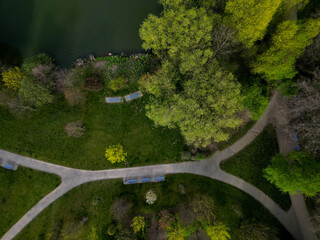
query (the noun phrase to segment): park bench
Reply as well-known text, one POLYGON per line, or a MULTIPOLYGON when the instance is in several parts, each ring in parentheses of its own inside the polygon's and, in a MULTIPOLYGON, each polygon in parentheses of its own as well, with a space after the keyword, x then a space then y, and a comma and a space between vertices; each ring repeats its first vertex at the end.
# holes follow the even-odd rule
POLYGON ((144 95, 140 92, 142 91, 138 91, 136 92, 135 92, 125 96, 125 100, 128 102, 141 97, 144 95))
POLYGON ((123 102, 123 98, 121 97, 105 97, 106 104, 107 103, 122 103, 123 102))
POLYGON ((18 166, 16 163, 12 162, 9 161, 5 162, 2 163, 2 159, 0 163, 2 167, 8 170, 16 171, 18 166))
POLYGON ((133 184, 140 183, 157 182, 164 181, 165 179, 165 177, 164 176, 160 176, 150 177, 147 176, 143 177, 138 177, 127 179, 129 178, 123 178, 123 183, 126 184, 133 184))

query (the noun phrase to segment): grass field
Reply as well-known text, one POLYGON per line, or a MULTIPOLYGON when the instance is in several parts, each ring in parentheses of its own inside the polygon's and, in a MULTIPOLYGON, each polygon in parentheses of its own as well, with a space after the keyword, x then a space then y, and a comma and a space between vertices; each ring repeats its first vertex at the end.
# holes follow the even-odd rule
POLYGON ((173 162, 180 161, 180 153, 185 147, 183 138, 180 134, 178 129, 167 129, 159 127, 155 127, 152 121, 148 119, 145 115, 144 107, 147 97, 129 103, 119 104, 107 104, 103 102, 104 97, 101 93, 87 93, 87 103, 83 106, 73 107, 69 107, 63 99, 59 99, 52 105, 47 105, 42 109, 34 113, 28 118, 18 119, 11 114, 6 110, 0 107, 0 148, 23 155, 29 156, 46 161, 77 168, 90 169, 104 169, 114 167, 120 167, 173 162), (106 160, 104 153, 107 146, 121 143, 128 154, 127 164, 112 165, 106 160), (84 122, 85 128, 85 134, 79 138, 74 138, 68 137, 64 131, 64 127, 68 122, 79 121, 84 122))
POLYGON ((28 226, 22 232, 17 239, 79 239, 86 239, 92 226, 97 229, 101 239, 114 239, 107 235, 107 228, 113 221, 110 212, 110 208, 115 199, 124 194, 133 205, 131 212, 131 218, 138 215, 143 215, 149 218, 153 214, 163 209, 174 210, 179 204, 184 202, 198 194, 204 194, 213 198, 215 206, 216 219, 227 225, 231 230, 232 239, 238 239, 234 233, 242 221, 249 219, 279 228, 280 239, 292 239, 289 235, 265 208, 248 195, 228 185, 203 177, 185 174, 168 176, 165 182, 134 185, 123 185, 121 181, 116 180, 108 181, 100 181, 86 184, 78 187, 59 199, 41 214, 28 226), (154 190, 158 197, 154 205, 147 205, 145 202, 145 194, 150 188, 154 190), (183 184, 185 191, 183 195, 179 189, 179 184, 183 184), (241 213, 241 217, 232 209, 236 209, 241 213), (80 224, 83 219, 87 219, 84 224, 80 224))
POLYGON ((269 124, 258 137, 249 145, 243 150, 232 158, 225 161, 221 164, 221 168, 227 172, 239 177, 254 185, 260 189, 264 192, 281 206, 284 210, 288 210, 291 205, 290 199, 288 194, 284 194, 278 189, 263 177, 263 171, 271 161, 271 159, 278 151, 279 153, 278 145, 274 128, 269 124))
POLYGON ((0 237, 34 205, 44 196, 58 186, 60 182, 59 178, 57 176, 44 173, 21 167, 19 167, 17 171, 11 171, 0 168, 0 230, 0 237))

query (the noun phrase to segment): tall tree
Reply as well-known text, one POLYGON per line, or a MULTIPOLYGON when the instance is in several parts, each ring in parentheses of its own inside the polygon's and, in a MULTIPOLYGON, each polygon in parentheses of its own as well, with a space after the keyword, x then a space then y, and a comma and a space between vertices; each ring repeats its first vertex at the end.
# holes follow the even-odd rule
POLYGON ((281 0, 229 0, 226 5, 225 12, 229 14, 228 21, 237 31, 237 36, 239 40, 248 47, 252 47, 254 43, 258 40, 262 40, 266 32, 268 26, 281 3, 281 0))
POLYGON ((192 77, 185 79, 180 78, 179 74, 175 74, 175 70, 168 64, 164 64, 162 69, 142 84, 146 90, 154 96, 147 107, 147 116, 157 124, 163 126, 173 127, 178 126, 185 137, 188 143, 192 143, 198 146, 207 146, 213 137, 216 142, 227 140, 231 129, 240 125, 242 120, 236 114, 242 109, 238 100, 241 99, 240 92, 240 84, 236 82, 235 78, 232 74, 225 71, 216 65, 210 65, 206 70, 194 72, 192 77))
POLYGON ((291 79, 297 74, 297 70, 295 68, 295 64, 297 59, 303 52, 306 47, 312 43, 312 39, 320 32, 320 18, 316 19, 310 19, 301 24, 297 24, 291 21, 286 21, 279 25, 272 39, 271 46, 267 51, 260 55, 254 65, 254 72, 263 75, 268 80, 278 82, 285 79, 291 79))
POLYGON ((211 47, 211 43, 213 24, 220 21, 220 16, 208 13, 204 8, 186 8, 187 3, 179 5, 179 8, 176 7, 177 1, 166 1, 163 14, 160 18, 151 14, 143 23, 140 30, 140 36, 143 41, 143 48, 147 50, 152 50, 157 55, 162 58, 168 58, 174 63, 178 64, 182 72, 187 72, 204 65, 209 61, 213 54, 211 47))
POLYGON ((314 156, 309 154, 305 152, 294 152, 284 156, 278 154, 272 158, 271 166, 270 164, 265 170, 265 178, 269 180, 272 184, 273 183, 284 192, 289 192, 290 194, 294 194, 300 191, 307 196, 315 196, 320 190, 320 162, 316 160, 314 156))

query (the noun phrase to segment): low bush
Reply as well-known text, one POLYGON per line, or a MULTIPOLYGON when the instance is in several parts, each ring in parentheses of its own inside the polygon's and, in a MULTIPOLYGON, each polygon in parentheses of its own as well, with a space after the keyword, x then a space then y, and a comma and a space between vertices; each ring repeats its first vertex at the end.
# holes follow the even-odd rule
POLYGON ((43 86, 38 84, 35 79, 29 76, 24 76, 21 82, 21 86, 19 90, 18 94, 28 106, 35 107, 37 108, 42 106, 48 103, 52 103, 53 101, 54 96, 51 94, 50 90, 43 86))
POLYGON ((126 86, 126 80, 123 78, 120 77, 115 79, 110 80, 110 86, 111 90, 115 92, 122 89, 126 86))
POLYGON ((268 103, 268 99, 267 97, 263 95, 263 92, 261 87, 257 85, 252 85, 254 86, 246 87, 242 90, 243 100, 242 98, 242 103, 243 107, 251 112, 251 119, 255 121, 258 120, 267 107, 268 103))
POLYGON ((85 96, 81 89, 77 87, 72 87, 74 88, 69 88, 64 91, 64 96, 70 107, 71 106, 79 105, 85 102, 85 96))
POLYGON ((87 77, 85 80, 84 85, 84 89, 91 91, 98 91, 102 90, 103 86, 103 85, 100 80, 99 76, 95 75, 94 75, 87 77))
POLYGON ((70 137, 74 137, 77 138, 81 137, 84 133, 85 131, 85 127, 83 123, 79 121, 75 122, 71 122, 66 124, 65 129, 66 134, 70 137))
POLYGON ((2 81, 4 82, 4 86, 10 89, 17 90, 20 86, 22 78, 22 74, 19 68, 17 67, 13 68, 11 68, 6 71, 2 72, 2 81))
POLYGON ((53 64, 53 59, 49 56, 47 54, 41 53, 40 54, 24 59, 22 66, 23 71, 24 71, 27 73, 32 73, 32 70, 36 67, 40 65, 49 65, 53 64))
POLYGON ((111 224, 108 228, 108 235, 112 236, 113 235, 115 234, 116 230, 116 226, 112 224, 112 226, 111 224))

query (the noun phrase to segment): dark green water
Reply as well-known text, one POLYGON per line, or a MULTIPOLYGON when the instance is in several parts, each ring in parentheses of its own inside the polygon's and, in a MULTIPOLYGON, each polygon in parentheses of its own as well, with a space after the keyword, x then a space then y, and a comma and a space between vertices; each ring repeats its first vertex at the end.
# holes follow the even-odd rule
POLYGON ((20 51, 23 57, 29 56, 41 52, 46 52, 55 58, 59 64, 66 66, 70 65, 75 59, 93 54, 97 56, 106 55, 110 52, 115 53, 127 53, 142 52, 141 43, 138 32, 140 25, 149 13, 158 13, 162 10, 156 0, 0 0, 0 45, 1 56, 6 55, 10 57, 20 51))

